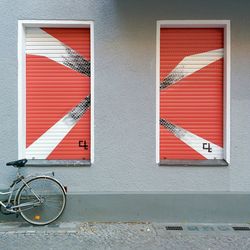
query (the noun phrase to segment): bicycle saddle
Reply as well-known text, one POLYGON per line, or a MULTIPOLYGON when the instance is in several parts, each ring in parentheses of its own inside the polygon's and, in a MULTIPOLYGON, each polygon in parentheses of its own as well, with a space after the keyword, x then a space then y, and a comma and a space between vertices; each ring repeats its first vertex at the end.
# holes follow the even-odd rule
POLYGON ((7 166, 11 166, 19 168, 22 167, 24 167, 28 160, 26 159, 23 159, 19 160, 6 163, 7 166))

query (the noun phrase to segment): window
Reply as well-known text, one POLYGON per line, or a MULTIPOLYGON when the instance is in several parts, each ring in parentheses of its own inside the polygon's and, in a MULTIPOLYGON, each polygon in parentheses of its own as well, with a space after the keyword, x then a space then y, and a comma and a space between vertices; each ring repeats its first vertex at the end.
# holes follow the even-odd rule
POLYGON ((90 161, 92 148, 92 133, 93 97, 93 75, 92 34, 92 23, 88 22, 66 21, 43 22, 41 21, 20 21, 19 26, 19 158, 24 157, 33 160, 49 160, 50 162, 62 160, 62 164, 69 160, 86 161, 90 161))
POLYGON ((157 115, 157 159, 160 165, 227 165, 229 162, 229 47, 229 21, 214 22, 212 21, 159 21, 157 37, 158 41, 157 58, 158 56, 157 75, 157 104, 158 108, 157 115))

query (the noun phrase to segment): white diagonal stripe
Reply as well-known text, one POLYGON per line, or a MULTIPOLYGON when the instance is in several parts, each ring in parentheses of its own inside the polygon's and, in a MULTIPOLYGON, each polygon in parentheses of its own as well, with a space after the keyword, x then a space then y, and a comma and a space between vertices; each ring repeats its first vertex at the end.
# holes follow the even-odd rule
POLYGON ((65 64, 65 58, 63 58, 68 56, 67 46, 66 46, 60 41, 43 30, 39 28, 27 28, 26 31, 26 54, 41 56, 46 57, 64 66, 72 69, 73 68, 65 64))
POLYGON ((79 103, 68 113, 56 123, 51 127, 42 135, 35 141, 26 149, 26 157, 29 159, 46 159, 49 155, 57 146, 64 138, 76 124, 81 117, 83 116, 90 106, 90 96, 88 96, 79 103))
POLYGON ((173 84, 194 73, 199 70, 216 61, 222 58, 224 54, 224 52, 223 48, 219 49, 209 51, 202 53, 196 54, 189 56, 184 57, 184 58, 167 76, 161 83, 161 89, 163 89, 173 84))
POLYGON ((65 46, 57 39, 50 35, 46 32, 39 28, 27 28, 26 31, 26 38, 29 43, 26 43, 26 54, 42 56, 47 57, 56 62, 63 65, 63 55, 67 55, 66 46, 65 46), (49 46, 48 47, 48 42, 54 42, 49 46))
POLYGON ((27 148, 26 149, 26 158, 31 159, 46 159, 49 155, 63 139, 77 123, 77 120, 74 119, 67 114, 55 124, 51 127, 41 136, 35 141, 27 148))
POLYGON ((164 119, 161 119, 160 123, 173 134, 182 141, 197 152, 203 156, 207 159, 223 159, 223 148, 199 136, 198 136, 191 132, 179 126, 173 124, 164 119), (212 152, 208 152, 208 150, 203 148, 204 143, 206 148, 207 148, 209 143, 211 150, 212 148, 212 152))
POLYGON ((180 139, 185 143, 196 151, 207 159, 223 159, 223 148, 209 141, 190 132, 186 130, 182 129, 184 133, 183 132, 183 136, 180 139), (212 152, 208 152, 208 150, 207 149, 203 149, 203 144, 207 145, 204 147, 207 147, 208 145, 209 144, 212 150, 212 152))
MULTIPOLYGON (((26 33, 26 54, 34 55, 39 56, 46 57, 62 65, 80 73, 86 76, 90 76, 91 72, 91 66, 89 61, 72 49, 46 32, 39 28, 27 28, 26 33)), ((38 62, 40 60, 35 60, 38 62)))

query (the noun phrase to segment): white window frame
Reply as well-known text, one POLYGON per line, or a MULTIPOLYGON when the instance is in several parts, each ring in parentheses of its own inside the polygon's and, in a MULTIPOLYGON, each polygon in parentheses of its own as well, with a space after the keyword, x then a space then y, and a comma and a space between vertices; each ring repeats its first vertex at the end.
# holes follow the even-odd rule
MULTIPOLYGON (((228 165, 230 162, 230 77, 231 67, 230 69, 231 62, 230 57, 231 59, 230 28, 230 20, 158 20, 157 23, 156 42, 157 40, 156 51, 156 160, 157 164, 160 164, 160 127, 159 123, 160 115, 160 29, 165 27, 166 28, 224 28, 224 69, 223 73, 224 81, 224 106, 223 115, 224 121, 223 133, 224 141, 223 139, 224 155, 224 159, 228 165)), ((181 163, 181 160, 177 161, 181 163)), ((192 166, 192 160, 190 164, 192 166)))
MULTIPOLYGON (((25 44, 25 28, 30 27, 39 27, 62 28, 90 28, 90 37, 91 45, 90 43, 91 57, 91 75, 90 79, 91 83, 91 138, 90 161, 91 165, 94 161, 94 21, 86 21, 64 20, 19 20, 18 23, 18 158, 25 158, 26 140, 26 67, 25 44)), ((89 165, 87 164, 80 163, 84 161, 74 160, 75 161, 56 160, 52 161, 46 160, 32 160, 35 166, 37 161, 39 165, 50 164, 50 166, 53 161, 57 165, 76 165, 77 163, 80 165, 89 165)))

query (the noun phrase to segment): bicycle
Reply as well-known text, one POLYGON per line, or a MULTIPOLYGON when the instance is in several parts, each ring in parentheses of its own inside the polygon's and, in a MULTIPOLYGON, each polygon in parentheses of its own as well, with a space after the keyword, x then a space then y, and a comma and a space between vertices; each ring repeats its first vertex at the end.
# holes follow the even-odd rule
POLYGON ((7 192, 0 192, 0 195, 8 195, 7 199, 3 201, 0 200, 1 212, 4 214, 21 214, 22 218, 28 222, 34 225, 45 225, 49 224, 53 222, 60 217, 63 212, 65 208, 66 202, 66 190, 60 182, 54 178, 54 172, 50 172, 42 174, 37 174, 24 176, 20 174, 20 169, 25 166, 28 160, 27 159, 17 160, 18 161, 9 162, 5 165, 16 167, 17 171, 16 178, 14 179, 7 192))

